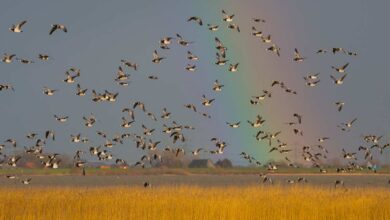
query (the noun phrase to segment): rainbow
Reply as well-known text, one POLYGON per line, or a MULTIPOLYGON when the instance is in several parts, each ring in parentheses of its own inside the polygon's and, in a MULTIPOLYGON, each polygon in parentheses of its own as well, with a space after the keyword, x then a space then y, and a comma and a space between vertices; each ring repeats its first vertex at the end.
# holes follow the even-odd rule
MULTIPOLYGON (((222 128, 217 131, 209 131, 217 136, 224 137, 229 137, 227 141, 230 148, 223 156, 234 160, 235 163, 243 163, 238 159, 238 154, 244 151, 250 154, 262 162, 282 159, 278 153, 268 153, 269 149, 267 141, 258 142, 254 137, 258 130, 273 132, 283 129, 280 125, 274 127, 273 122, 279 113, 286 112, 276 109, 271 109, 266 107, 268 100, 265 100, 263 105, 250 106, 249 100, 251 96, 260 95, 263 89, 269 89, 271 81, 276 79, 273 76, 273 72, 287 72, 287 67, 278 65, 281 63, 272 64, 266 63, 276 59, 274 56, 265 51, 266 46, 253 36, 251 36, 250 23, 251 16, 261 15, 256 7, 248 7, 244 4, 239 4, 239 2, 232 1, 224 4, 210 3, 198 3, 194 4, 194 10, 207 8, 206 12, 199 14, 199 16, 207 18, 205 23, 209 22, 220 26, 220 30, 206 37, 210 43, 206 49, 214 48, 214 40, 210 41, 210 36, 217 36, 228 48, 228 57, 233 63, 240 62, 238 73, 233 73, 227 72, 227 66, 219 67, 215 67, 217 72, 212 74, 207 74, 207 82, 211 82, 218 78, 225 86, 224 95, 218 98, 219 107, 210 111, 219 128, 222 128), (227 30, 225 23, 221 19, 221 9, 225 9, 227 12, 236 14, 235 18, 242 29, 240 34, 231 30, 227 30), (259 114, 266 119, 266 124, 257 129, 252 128, 247 124, 246 120, 254 120, 257 114, 259 114), (241 127, 238 129, 227 128, 225 123, 228 118, 232 122, 237 121, 241 121, 241 127), (243 16, 238 11, 243 11, 249 16, 243 16)), ((268 33, 272 34, 275 29, 265 25, 268 33)), ((279 95, 277 96, 282 96, 287 99, 291 97, 287 94, 279 95)), ((261 30, 261 24, 253 24, 261 30)), ((296 80, 290 82, 292 87, 295 83, 296 80)), ((283 29, 283 27, 279 27, 276 29, 283 29)), ((291 134, 286 137, 292 137, 291 134)))

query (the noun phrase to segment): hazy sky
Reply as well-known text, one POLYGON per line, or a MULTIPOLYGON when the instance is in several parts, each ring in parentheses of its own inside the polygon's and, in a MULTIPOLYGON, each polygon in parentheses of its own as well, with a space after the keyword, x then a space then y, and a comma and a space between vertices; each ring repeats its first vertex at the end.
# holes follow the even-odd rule
MULTIPOLYGON (((371 134, 384 135, 383 143, 390 141, 390 95, 388 61, 390 32, 388 28, 390 2, 383 0, 368 1, 358 0, 310 0, 186 1, 160 0, 142 1, 5 1, 0 4, 0 53, 15 53, 18 57, 32 59, 36 63, 27 65, 16 62, 9 64, 0 63, 1 83, 12 83, 16 92, 0 91, 0 139, 16 138, 21 147, 33 145, 24 136, 30 132, 42 133, 48 129, 56 130, 57 142, 48 142, 46 151, 72 154, 77 149, 86 149, 90 146, 104 144, 104 140, 95 134, 95 130, 102 130, 111 135, 127 131, 120 127, 122 115, 121 109, 139 100, 144 101, 148 110, 160 116, 163 106, 173 113, 173 120, 196 127, 195 131, 185 133, 189 140, 185 148, 189 150, 196 147, 213 149, 209 138, 218 137, 229 143, 224 155, 213 158, 229 157, 234 163, 247 164, 238 156, 243 150, 263 161, 272 158, 278 158, 277 154, 268 154, 268 146, 264 143, 258 143, 253 137, 257 130, 249 127, 245 120, 253 120, 258 113, 266 119, 265 131, 282 131, 281 138, 293 148, 300 149, 304 145, 315 144, 318 137, 327 136, 332 138, 326 145, 330 150, 331 157, 340 157, 341 148, 355 150, 361 143, 361 134, 371 134), (260 106, 253 107, 248 104, 251 95, 260 95, 263 89, 269 89, 272 80, 281 80, 298 92, 297 97, 273 88, 273 97, 260 106), (251 35, 252 17, 266 18, 266 24, 255 24, 258 29, 270 34, 281 49, 280 58, 264 50, 268 47, 251 35), (228 58, 233 63, 240 62, 239 70, 236 74, 228 72, 226 67, 215 66, 214 36, 219 37, 228 49, 228 58), (132 77, 130 87, 120 87, 113 81, 121 59, 126 59, 139 63, 139 70, 135 71, 125 68, 132 77), (81 76, 76 82, 89 89, 86 97, 75 96, 76 86, 63 83, 65 71, 71 67, 81 68, 81 76), (173 44, 168 51, 160 50, 158 43, 161 38, 174 35, 179 32, 184 38, 195 42, 187 48, 173 44), (92 103, 90 93, 93 88, 100 93, 106 90, 120 93, 117 103, 92 103), (347 77, 343 86, 335 86, 331 81, 329 74, 340 75, 331 69, 331 65, 340 66, 350 61, 347 77), (304 115, 303 123, 299 128, 304 129, 304 137, 296 137, 285 123, 292 120, 295 112, 304 115), (319 48, 343 47, 358 53, 357 57, 327 54, 321 55, 314 54, 319 48), (221 18, 221 8, 235 15, 234 20, 240 26, 241 34, 228 30, 221 18), (220 24, 220 30, 215 33, 186 20, 189 16, 201 16, 205 23, 220 24), (320 72, 321 81, 316 88, 307 88, 302 77, 310 72, 320 72), (186 58, 187 49, 199 56, 197 72, 189 73, 184 68, 189 62, 186 58), (211 120, 205 119, 182 106, 191 102, 212 116, 211 120), (339 123, 348 121, 358 117, 351 132, 343 133, 336 127, 339 123), (70 143, 70 135, 79 133, 91 140, 88 145, 70 143), (50 37, 48 33, 52 23, 62 23, 68 27, 68 33, 56 32, 50 37), (98 120, 93 128, 85 128, 81 117, 94 113, 98 120), (8 29, 11 25, 23 20, 28 20, 23 33, 11 33, 8 29), (214 106, 202 109, 200 102, 202 94, 216 99, 214 106), (307 59, 298 65, 292 61, 294 47, 298 48, 307 59), (152 52, 156 49, 168 59, 157 65, 151 62, 152 52), (218 95, 211 90, 215 78, 225 84, 225 90, 218 95), (44 86, 60 90, 56 95, 49 97, 41 94, 44 86), (70 116, 69 122, 60 125, 54 118, 53 114, 70 116), (54 59, 43 63, 37 59, 39 53, 49 54, 54 59), (333 103, 340 100, 345 101, 345 109, 338 113, 333 103), (237 129, 227 128, 226 121, 232 122, 241 121, 242 127, 237 129), (146 78, 151 74, 160 76, 156 82, 146 78)), ((160 134, 162 122, 154 123, 137 109, 135 126, 126 132, 141 134, 141 123, 158 131, 151 139, 163 141, 160 147, 170 143, 170 139, 160 134)), ((144 153, 136 149, 133 142, 128 141, 123 145, 116 146, 111 150, 115 156, 134 162, 144 153)), ((389 162, 389 149, 381 160, 389 162)))

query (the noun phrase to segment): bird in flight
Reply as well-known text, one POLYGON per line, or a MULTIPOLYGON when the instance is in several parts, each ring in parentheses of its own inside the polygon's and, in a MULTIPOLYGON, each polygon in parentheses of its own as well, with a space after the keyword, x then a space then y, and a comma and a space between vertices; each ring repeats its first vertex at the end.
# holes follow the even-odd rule
POLYGON ((195 150, 191 152, 194 156, 198 155, 203 149, 204 148, 199 148, 195 149, 195 150))
POLYGON ((44 87, 43 93, 48 96, 53 96, 55 92, 59 91, 58 90, 54 89, 51 89, 47 87, 44 87))
POLYGON ((170 49, 169 46, 171 44, 171 40, 174 38, 171 37, 165 37, 161 39, 159 43, 160 43, 160 48, 166 50, 170 49))
POLYGON ((188 65, 184 68, 188 71, 193 72, 196 70, 196 65, 186 64, 188 65))
POLYGON ((337 101, 339 102, 335 102, 335 104, 337 108, 338 111, 340 112, 343 108, 345 104, 343 101, 337 101))
POLYGON ((33 178, 25 178, 27 179, 23 179, 22 178, 21 183, 25 185, 31 184, 30 183, 32 179, 33 178))
POLYGON ((209 30, 212 31, 217 31, 219 29, 219 25, 207 24, 209 30))
POLYGON ((49 55, 45 54, 39 54, 38 56, 38 60, 39 59, 43 61, 49 61, 47 60, 51 59, 49 55))
POLYGON ((265 118, 264 120, 260 115, 257 115, 256 118, 256 120, 252 122, 253 121, 247 120, 247 121, 250 125, 251 127, 256 128, 260 127, 265 122, 265 118))
POLYGON ((28 22, 25 20, 23 21, 19 22, 21 23, 13 24, 9 29, 10 31, 15 33, 19 33, 23 32, 22 29, 22 27, 28 22))
POLYGON ((203 24, 202 19, 201 18, 196 16, 193 16, 187 19, 188 22, 193 21, 197 22, 201 27, 203 24))
POLYGON ((230 14, 227 14, 225 10, 222 10, 223 18, 222 20, 228 22, 232 22, 233 20, 234 14, 228 15, 230 14))
POLYGON ((79 96, 85 96, 88 89, 82 89, 80 85, 81 84, 77 84, 77 90, 76 95, 79 96))
POLYGON ((215 100, 216 99, 207 99, 205 95, 202 95, 202 105, 205 106, 211 106, 212 104, 215 100))
POLYGON ((263 35, 262 31, 259 31, 255 28, 257 27, 252 26, 252 35, 256 37, 262 37, 263 35))
POLYGON ((239 128, 240 127, 240 123, 242 122, 238 121, 240 122, 233 122, 235 123, 227 122, 226 123, 227 125, 232 128, 239 128))
POLYGON ((337 126, 343 131, 349 131, 352 127, 353 124, 355 124, 353 123, 357 121, 357 118, 355 118, 350 121, 343 123, 342 123, 339 125, 337 126))
POLYGON ((62 116, 54 115, 54 118, 59 122, 63 123, 67 121, 69 117, 67 116, 62 116))
POLYGON ((344 82, 344 80, 347 75, 348 74, 344 74, 343 76, 337 79, 332 75, 330 75, 331 79, 335 82, 333 83, 337 85, 342 85, 344 82))
POLYGON ((218 92, 222 91, 222 88, 225 86, 221 84, 219 84, 221 83, 217 80, 215 80, 214 83, 212 90, 218 92))
POLYGON ((267 48, 266 50, 274 53, 279 57, 280 57, 280 51, 281 49, 275 44, 273 44, 273 45, 267 48))
POLYGON ((14 54, 10 54, 4 53, 3 57, 2 58, 2 62, 7 63, 7 64, 12 63, 13 59, 16 55, 14 54))
POLYGON ((228 71, 231 72, 237 72, 238 71, 238 67, 239 63, 235 63, 237 64, 229 64, 229 66, 228 71))
POLYGON ((187 51, 187 59, 192 60, 190 61, 195 61, 199 60, 199 57, 195 55, 190 51, 187 51))
POLYGON ((153 55, 153 57, 152 62, 156 64, 158 64, 164 59, 166 58, 164 57, 160 57, 157 52, 158 51, 154 50, 153 55))
POLYGON ((319 49, 319 51, 318 49, 316 53, 319 54, 324 54, 328 52, 328 50, 324 49, 319 49))
POLYGON ((193 43, 195 42, 189 41, 184 40, 184 39, 181 35, 177 33, 176 35, 177 37, 177 43, 182 46, 187 46, 193 43))
POLYGON ((252 18, 253 21, 259 23, 264 23, 267 21, 265 19, 257 18, 252 18))
POLYGON ((0 84, 0 91, 12 89, 10 90, 15 91, 14 87, 10 84, 0 84))
POLYGON ((134 62, 129 61, 122 59, 121 61, 123 65, 128 66, 126 67, 133 68, 136 72, 138 68, 138 64, 134 62))
POLYGON ((301 62, 305 60, 306 58, 302 56, 299 52, 297 48, 295 48, 294 51, 294 56, 293 61, 297 62, 301 62))
POLYGON ((80 70, 75 68, 73 68, 69 69, 69 70, 65 72, 66 80, 65 78, 64 82, 70 84, 74 83, 76 78, 80 77, 80 70), (73 75, 72 76, 70 72, 74 72, 75 74, 73 75))
POLYGON ((233 23, 229 23, 227 27, 230 29, 235 30, 238 32, 240 32, 240 29, 238 25, 233 23))
POLYGON ((341 73, 345 73, 346 68, 349 66, 349 63, 346 63, 346 64, 340 67, 331 66, 332 68, 333 69, 338 72, 341 73))
POLYGON ((53 24, 50 30, 49 35, 51 35, 57 30, 61 30, 66 33, 68 32, 67 27, 65 25, 61 24, 53 24))

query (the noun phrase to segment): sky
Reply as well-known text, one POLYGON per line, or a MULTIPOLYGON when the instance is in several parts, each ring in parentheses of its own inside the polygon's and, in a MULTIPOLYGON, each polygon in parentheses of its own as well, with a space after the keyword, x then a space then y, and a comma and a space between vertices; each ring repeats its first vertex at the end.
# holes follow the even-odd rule
MULTIPOLYGON (((314 145, 319 137, 327 136, 331 139, 325 145, 330 151, 330 157, 341 158, 341 148, 354 151, 362 144, 362 134, 384 135, 383 143, 390 141, 390 116, 387 111, 390 107, 390 89, 387 85, 390 78, 387 68, 387 54, 390 49, 390 32, 387 27, 390 16, 387 12, 390 2, 382 0, 369 1, 357 0, 304 0, 188 1, 161 0, 139 1, 12 1, 4 0, 0 9, 0 53, 10 53, 22 58, 33 59, 35 63, 27 65, 16 62, 10 64, 0 63, 0 83, 12 83, 16 92, 0 91, 0 139, 16 138, 20 146, 30 146, 34 143, 25 139, 26 133, 35 132, 41 134, 50 128, 57 132, 57 141, 47 143, 46 151, 72 155, 76 150, 104 144, 104 139, 94 134, 97 129, 112 135, 125 132, 141 134, 141 124, 158 130, 151 140, 162 141, 161 147, 172 144, 168 138, 160 133, 162 121, 155 123, 137 109, 136 114, 136 125, 128 130, 121 128, 122 108, 131 106, 135 101, 143 101, 149 111, 159 116, 165 106, 172 113, 175 120, 195 127, 195 131, 184 133, 189 140, 183 147, 188 151, 198 147, 213 149, 210 139, 215 136, 229 143, 224 154, 210 157, 214 159, 229 158, 236 164, 247 164, 238 154, 245 151, 263 162, 281 157, 276 153, 268 153, 269 148, 265 142, 257 142, 253 136, 258 130, 250 127, 245 121, 254 119, 258 113, 266 119, 265 126, 259 129, 271 132, 282 131, 280 138, 296 151, 290 156, 299 161, 302 145, 314 145), (218 37, 228 49, 229 63, 240 63, 238 73, 227 72, 227 66, 221 67, 214 65, 215 59, 214 37, 218 37), (257 106, 251 106, 249 102, 250 96, 261 95, 262 89, 269 89, 273 80, 283 81, 291 88, 297 91, 298 95, 289 94, 272 87, 272 98, 257 106), (114 81, 121 58, 139 63, 139 71, 124 68, 132 76, 129 87, 120 87, 114 81), (267 46, 251 35, 251 26, 272 35, 273 40, 281 49, 281 58, 265 50, 267 46), (78 67, 82 72, 76 83, 89 89, 86 97, 75 96, 76 86, 64 84, 65 71, 71 67, 78 67), (164 37, 175 36, 176 32, 194 43, 187 47, 172 45, 168 51, 159 49, 159 40, 164 37), (116 103, 95 103, 91 101, 91 89, 101 92, 105 90, 120 93, 116 103), (350 62, 344 86, 335 86, 330 79, 329 74, 337 75, 330 66, 340 66, 350 62), (314 53, 320 48, 342 47, 358 53, 357 57, 314 53), (293 113, 303 114, 303 123, 298 127, 304 131, 304 137, 294 135, 291 128, 284 123, 294 120, 293 113), (235 15, 234 22, 240 26, 240 33, 228 29, 222 19, 221 9, 235 15), (320 72, 320 83, 314 88, 306 87, 303 77, 310 72, 320 72), (184 69, 189 62, 185 57, 188 50, 199 56, 196 71, 189 73, 184 69), (205 23, 218 24, 221 28, 216 32, 210 32, 205 25, 201 26, 186 20, 192 16, 200 16, 205 23), (182 107, 190 102, 211 115, 211 119, 204 118, 182 107), (87 144, 75 144, 70 142, 70 135, 80 133, 92 141, 87 144), (81 117, 93 114, 99 119, 93 128, 85 128, 81 117), (56 32, 50 37, 48 33, 53 23, 66 24, 69 33, 56 32), (355 118, 359 118, 350 132, 341 132, 337 125, 355 118), (8 30, 10 25, 27 19, 22 33, 13 33, 8 30), (160 65, 151 63, 152 53, 155 49, 166 58, 160 65), (299 64, 292 61, 294 48, 298 49, 307 59, 299 64), (203 94, 216 100, 212 107, 201 107, 201 98, 203 94), (211 89, 216 78, 225 85, 224 90, 216 95, 211 89), (50 98, 42 94, 44 85, 60 91, 50 98), (69 122, 61 124, 54 119, 53 114, 70 116, 69 122), (53 59, 43 63, 37 59, 39 53, 49 54, 53 59), (343 111, 337 112, 334 102, 341 100, 346 103, 343 111), (241 127, 237 129, 229 128, 225 123, 241 121, 241 127), (264 18, 266 23, 255 24, 250 20, 254 17, 264 18), (155 81, 146 78, 151 74, 160 77, 155 81)), ((112 150, 114 155, 134 163, 145 152, 135 149, 134 142, 126 141, 124 145, 115 146, 112 150)), ((390 154, 388 148, 384 155, 375 155, 377 159, 389 164, 390 154)))

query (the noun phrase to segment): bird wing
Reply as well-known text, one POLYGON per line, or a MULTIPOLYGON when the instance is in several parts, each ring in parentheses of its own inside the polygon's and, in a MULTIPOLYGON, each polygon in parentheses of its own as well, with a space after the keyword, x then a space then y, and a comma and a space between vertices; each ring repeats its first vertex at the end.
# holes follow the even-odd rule
POLYGON ((295 48, 294 53, 295 57, 298 57, 299 59, 300 56, 299 52, 297 48, 295 48))
POLYGON ((23 25, 26 24, 27 21, 25 20, 16 25, 17 26, 20 28, 22 28, 23 25))
POLYGON ((156 50, 153 52, 153 58, 155 59, 159 58, 159 57, 156 50))
POLYGON ((347 75, 348 74, 346 74, 342 76, 340 80, 343 81, 347 75))
POLYGON ((53 25, 49 33, 49 35, 52 35, 53 32, 57 30, 57 26, 53 25))

